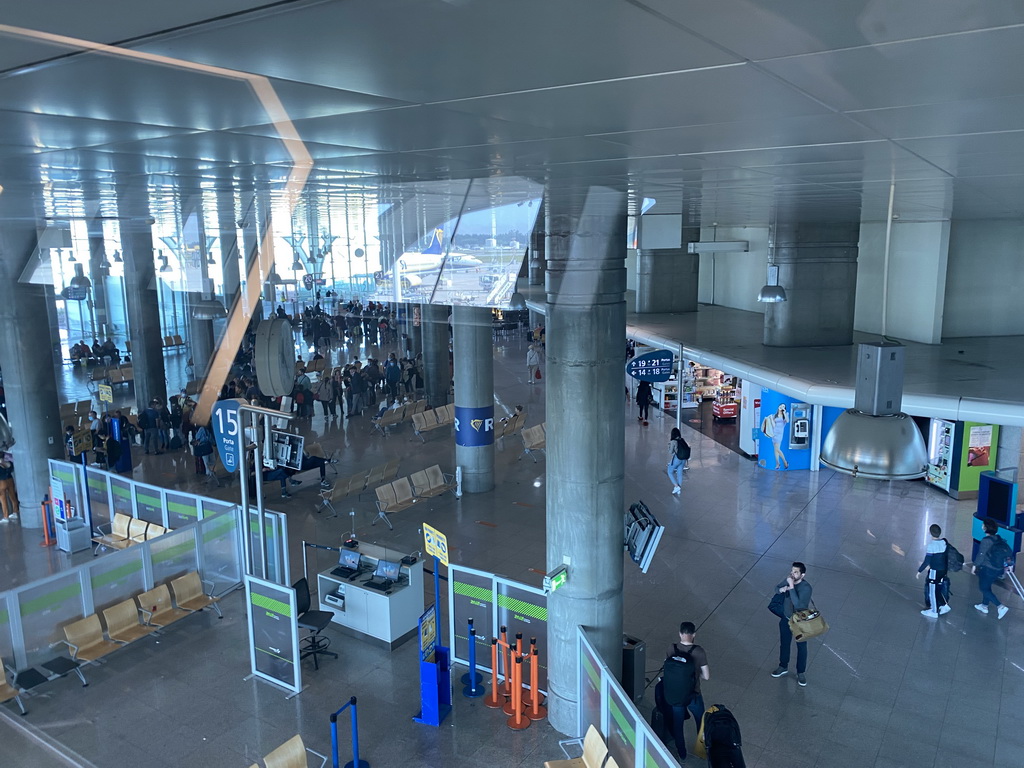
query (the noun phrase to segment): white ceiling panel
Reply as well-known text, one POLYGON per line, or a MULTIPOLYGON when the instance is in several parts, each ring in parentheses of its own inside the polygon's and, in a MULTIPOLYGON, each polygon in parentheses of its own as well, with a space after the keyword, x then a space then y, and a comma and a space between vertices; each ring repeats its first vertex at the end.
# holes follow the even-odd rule
MULTIPOLYGON (((447 104, 448 108, 510 121, 524 121, 546 129, 556 136, 596 134, 731 122, 735 121, 821 114, 827 111, 813 101, 746 65, 740 65, 701 71, 666 75, 477 99, 464 100, 447 104)), ((750 124, 750 131, 756 131, 756 125, 750 124)))
POLYGON ((137 124, 85 119, 66 116, 0 111, 0 144, 29 147, 35 149, 70 149, 105 144, 118 141, 127 141, 153 138, 171 133, 172 129, 137 124))
POLYGON ((492 2, 448 2, 444 0, 349 0, 292 9, 286 14, 243 20, 229 27, 179 36, 171 41, 147 44, 144 49, 266 74, 279 78, 331 86, 413 102, 431 102, 443 91, 445 98, 462 98, 730 63, 737 59, 622 0, 518 0, 513 7, 492 2), (253 41, 271 41, 274 45, 253 45, 253 41))
POLYGON ((1024 23, 1024 4, 1004 0, 1000 2, 913 0, 865 0, 861 2, 823 2, 817 0, 718 0, 642 0, 645 5, 746 58, 755 60, 861 46, 865 46, 1013 24, 1024 23))
MULTIPOLYGON (((333 143, 382 151, 415 151, 451 147, 501 144, 545 137, 547 133, 537 127, 493 119, 434 106, 420 106, 349 114, 294 121, 295 128, 304 141, 328 144, 333 143)), ((240 131, 261 135, 276 135, 276 127, 265 124, 241 128, 240 131)))
POLYGON ((1012 130, 1019 129, 1024 123, 1024 95, 999 98, 966 100, 850 112, 850 118, 876 130, 887 137, 897 139, 1012 130))
POLYGON ((773 60, 763 64, 768 70, 840 110, 860 110, 965 100, 1018 96, 1024 94, 1024 79, 1021 75, 1021 52, 1024 48, 1024 26, 949 37, 924 39, 874 48, 861 48, 773 60))
POLYGON ((600 135, 600 139, 625 144, 633 153, 644 154, 695 153, 742 149, 750 149, 866 141, 879 138, 875 131, 865 128, 840 115, 824 114, 797 117, 759 120, 754 126, 745 121, 600 135))

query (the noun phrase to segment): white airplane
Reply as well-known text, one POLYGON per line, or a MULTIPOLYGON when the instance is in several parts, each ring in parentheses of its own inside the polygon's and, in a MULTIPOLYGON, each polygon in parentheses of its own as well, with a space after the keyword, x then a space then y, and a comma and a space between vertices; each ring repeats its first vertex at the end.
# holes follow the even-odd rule
MULTIPOLYGON (((439 228, 434 230, 431 240, 426 248, 418 252, 404 252, 396 262, 397 271, 405 288, 415 288, 421 286, 424 282, 421 276, 430 273, 439 273, 442 269, 455 270, 473 269, 485 266, 480 260, 473 256, 463 253, 449 252, 446 259, 442 248, 443 230, 439 228)), ((393 273, 390 271, 374 273, 378 284, 390 281, 393 273)))

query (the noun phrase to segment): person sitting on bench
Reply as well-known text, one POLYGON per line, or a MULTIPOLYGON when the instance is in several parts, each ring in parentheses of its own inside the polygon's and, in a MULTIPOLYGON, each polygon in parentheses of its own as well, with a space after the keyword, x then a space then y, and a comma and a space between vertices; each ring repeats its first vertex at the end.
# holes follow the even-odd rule
MULTIPOLYGON (((319 469, 321 487, 328 490, 331 486, 326 479, 325 469, 329 462, 327 458, 312 456, 303 452, 301 467, 299 470, 288 469, 284 470, 289 477, 300 472, 304 472, 315 468, 319 469)), ((292 484, 300 484, 302 481, 291 479, 292 484)))

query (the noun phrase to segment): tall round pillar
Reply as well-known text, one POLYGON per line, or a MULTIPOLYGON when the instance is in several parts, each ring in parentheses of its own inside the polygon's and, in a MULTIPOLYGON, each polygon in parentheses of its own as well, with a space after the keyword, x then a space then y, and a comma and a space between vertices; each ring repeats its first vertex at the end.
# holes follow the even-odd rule
POLYGON ((625 257, 627 221, 625 193, 593 186, 582 201, 562 200, 557 193, 548 195, 549 227, 546 280, 547 304, 546 346, 547 564, 549 570, 568 564, 568 582, 548 597, 549 685, 548 709, 552 726, 563 733, 575 734, 578 726, 578 680, 577 625, 585 626, 603 659, 617 676, 621 668, 622 640, 624 429, 622 390, 626 307, 624 297, 626 282, 625 257))
POLYGON ((456 465, 462 468, 462 489, 468 493, 488 492, 494 488, 494 414, 492 313, 489 308, 457 306, 453 308, 454 352, 456 465))
POLYGON ((59 403, 48 316, 48 286, 21 281, 22 274, 34 255, 37 240, 35 227, 30 223, 35 218, 32 206, 26 199, 10 194, 0 196, 1 218, 8 222, 0 228, 0 367, 3 373, 9 423, 16 442, 12 449, 21 523, 24 528, 42 528, 40 502, 48 492, 49 480, 48 459, 63 457, 63 426, 60 422, 59 403))
POLYGON ((426 399, 429 406, 434 408, 446 405, 449 399, 448 395, 451 382, 451 368, 449 360, 449 341, 448 320, 449 310, 447 306, 423 304, 421 308, 423 359, 426 399))

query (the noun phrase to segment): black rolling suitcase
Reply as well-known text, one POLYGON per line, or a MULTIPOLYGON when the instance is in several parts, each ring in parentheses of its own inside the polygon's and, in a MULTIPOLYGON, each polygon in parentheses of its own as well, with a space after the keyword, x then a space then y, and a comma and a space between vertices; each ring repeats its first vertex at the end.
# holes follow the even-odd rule
POLYGON ((724 705, 713 705, 704 713, 702 733, 710 768, 747 768, 742 754, 740 729, 735 718, 724 705))
POLYGON ((655 734, 662 743, 667 745, 673 738, 665 714, 658 705, 653 707, 650 717, 650 724, 655 734))

